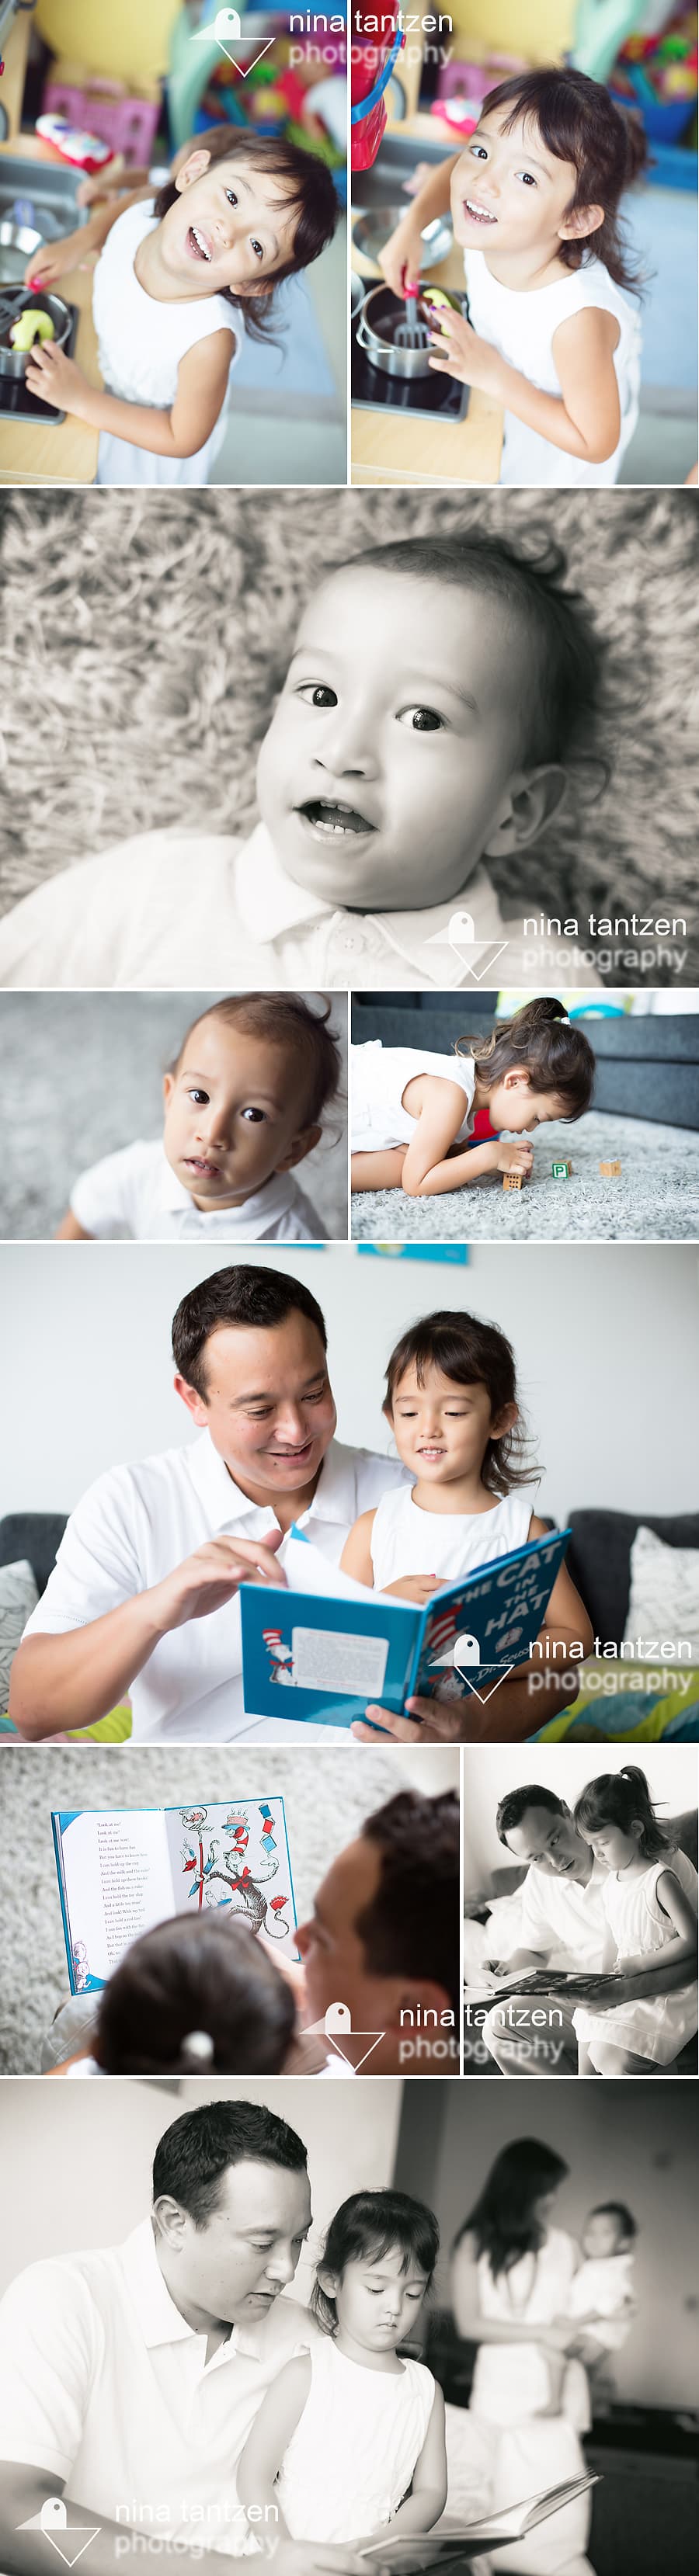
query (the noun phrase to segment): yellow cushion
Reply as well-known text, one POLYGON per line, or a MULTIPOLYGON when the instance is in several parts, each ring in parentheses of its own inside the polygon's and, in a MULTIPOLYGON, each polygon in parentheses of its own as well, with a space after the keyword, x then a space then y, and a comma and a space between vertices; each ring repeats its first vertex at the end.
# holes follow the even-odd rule
POLYGON ((181 13, 180 0, 133 0, 118 0, 118 5, 95 6, 95 0, 39 0, 36 16, 36 27, 56 55, 84 65, 89 70, 119 79, 133 87, 162 78, 167 70, 171 32, 181 13))

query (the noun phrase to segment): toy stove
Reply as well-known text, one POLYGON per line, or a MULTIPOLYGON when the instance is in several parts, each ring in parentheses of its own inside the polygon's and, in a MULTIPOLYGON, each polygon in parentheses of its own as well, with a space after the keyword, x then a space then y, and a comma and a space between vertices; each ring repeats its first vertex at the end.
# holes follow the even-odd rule
MULTIPOLYGON (((38 423, 44 427, 61 425, 67 417, 65 412, 55 409, 37 396, 30 393, 24 378, 0 377, 0 419, 38 423)), ((74 356, 79 319, 79 308, 66 304, 71 317, 71 327, 64 354, 70 358, 74 356)))
POLYGON ((383 412, 387 409, 459 424, 463 421, 468 411, 469 387, 452 379, 433 372, 426 376, 407 378, 389 376, 375 367, 356 338, 356 321, 351 326, 351 401, 357 408, 383 412))

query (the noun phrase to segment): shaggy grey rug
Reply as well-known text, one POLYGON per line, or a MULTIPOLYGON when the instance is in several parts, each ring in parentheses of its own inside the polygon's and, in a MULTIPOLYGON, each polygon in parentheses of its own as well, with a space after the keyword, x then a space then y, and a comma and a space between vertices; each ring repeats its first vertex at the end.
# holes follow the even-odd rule
POLYGON ((398 1190, 354 1193, 351 1204, 352 1235, 356 1240, 512 1240, 699 1239, 699 1136, 697 1132, 590 1110, 574 1125, 550 1124, 533 1138, 534 1159, 532 1179, 518 1192, 505 1192, 500 1174, 489 1175, 458 1190, 419 1202, 398 1190), (599 1170, 600 1160, 621 1160, 621 1177, 604 1179, 599 1170), (566 1159, 574 1164, 567 1181, 553 1179, 551 1162, 566 1159))
MULTIPOLYGON (((0 1096, 13 1098, 13 1116, 7 1121, 0 1179, 0 1238, 39 1238, 53 1235, 68 1203, 71 1185, 89 1165, 135 1138, 157 1136, 162 1126, 162 1074, 175 1055, 189 1023, 218 996, 208 994, 107 994, 6 993, 0 1008, 0 1096)), ((307 1192, 330 1236, 347 1237, 346 1073, 347 1053, 346 1002, 339 994, 332 997, 332 1028, 340 1043, 343 1069, 342 1097, 326 1111, 324 1139, 298 1169, 299 1186, 307 1192)), ((311 1007, 319 997, 305 996, 311 1007)))
POLYGON ((311 1912, 315 1894, 332 1858, 354 1837, 364 1819, 405 1784, 397 1776, 396 1749, 363 1745, 355 1766, 355 1747, 330 1749, 322 1762, 312 1750, 271 1747, 266 1755, 254 1755, 236 1747, 132 1748, 115 1752, 90 1747, 81 1761, 74 1748, 6 1749, 2 1768, 3 1808, 8 1846, 17 1855, 18 1875, 4 1871, 0 1885, 0 2072, 7 2074, 35 2073, 39 2068, 42 2038, 69 1989, 50 1817, 52 1810, 121 1805, 152 1806, 237 1797, 283 1794, 299 1921, 311 1912))
POLYGON ((421 492, 296 489, 287 491, 13 492, 1 499, 0 701, 4 734, 0 899, 4 908, 63 865, 121 838, 162 824, 241 831, 254 821, 254 760, 285 671, 298 614, 326 567, 389 537, 478 526, 509 536, 536 554, 553 539, 564 551, 570 584, 588 601, 607 649, 606 705, 597 748, 610 767, 609 784, 592 803, 582 784, 525 864, 504 859, 492 870, 505 910, 582 914, 593 902, 603 911, 694 916, 699 738, 695 638, 699 624, 699 524, 693 492, 663 490, 539 493, 520 491, 421 492))

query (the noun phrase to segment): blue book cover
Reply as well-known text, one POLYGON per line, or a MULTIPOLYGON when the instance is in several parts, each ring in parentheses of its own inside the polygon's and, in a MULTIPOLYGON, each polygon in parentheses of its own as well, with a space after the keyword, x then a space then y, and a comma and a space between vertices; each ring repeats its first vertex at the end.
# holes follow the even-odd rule
POLYGON ((541 1624, 571 1532, 549 1533, 443 1587, 424 1609, 372 1592, 331 1566, 297 1531, 285 1555, 289 1587, 241 1586, 244 1706, 247 1714, 350 1726, 371 1701, 400 1714, 410 1696, 449 1698, 486 1697, 516 1664, 526 1661, 541 1624))

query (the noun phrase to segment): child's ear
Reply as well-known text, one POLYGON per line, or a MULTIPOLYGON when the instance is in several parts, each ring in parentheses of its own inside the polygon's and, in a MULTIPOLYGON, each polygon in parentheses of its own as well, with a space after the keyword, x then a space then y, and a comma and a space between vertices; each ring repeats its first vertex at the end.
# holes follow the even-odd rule
POLYGON ((605 219, 605 209, 598 205, 588 205, 575 209, 558 227, 558 235, 561 240, 575 240, 589 237, 601 228, 605 219))
POLYGON ((337 2275, 325 2265, 321 2263, 318 2267, 317 2276, 320 2287, 328 2299, 332 2300, 336 2298, 338 2283, 337 2275))
POLYGON ((211 162, 211 153, 206 149, 199 149, 190 154, 175 174, 174 183, 179 193, 184 191, 189 184, 203 176, 211 162))
POLYGON ((320 1141, 322 1132, 321 1125, 316 1125, 305 1130, 294 1140, 289 1150, 276 1166, 277 1172, 286 1171, 304 1159, 320 1141))
POLYGON ((497 1441, 505 1437, 515 1426, 519 1417, 519 1409, 516 1403, 510 1403, 504 1407, 491 1424, 489 1437, 497 1441))
POLYGON ((170 1072, 165 1072, 163 1079, 163 1106, 166 1113, 170 1105, 175 1089, 175 1076, 170 1072))
POLYGON ((483 856, 494 858, 507 854, 532 843, 561 806, 566 794, 568 783, 566 771, 556 763, 518 774, 511 783, 484 847, 483 856))

